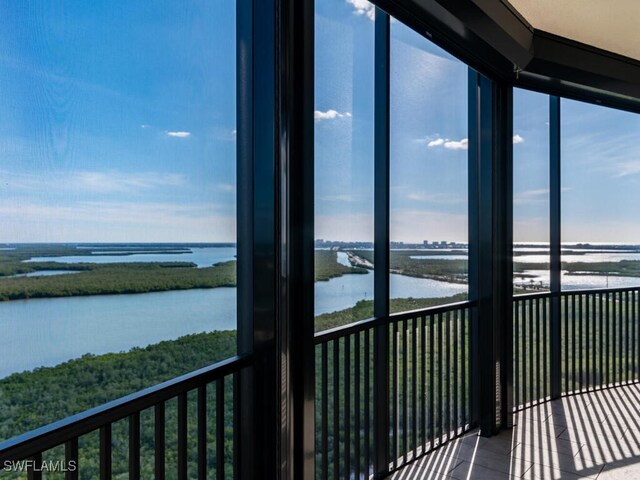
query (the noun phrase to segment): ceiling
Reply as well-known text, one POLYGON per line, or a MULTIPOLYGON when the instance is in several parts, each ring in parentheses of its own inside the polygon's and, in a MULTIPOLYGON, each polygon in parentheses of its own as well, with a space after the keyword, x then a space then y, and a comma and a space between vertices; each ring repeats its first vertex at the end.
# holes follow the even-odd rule
POLYGON ((544 31, 634 59, 640 61, 640 0, 502 0, 506 3, 510 3, 531 25, 534 29, 544 31))

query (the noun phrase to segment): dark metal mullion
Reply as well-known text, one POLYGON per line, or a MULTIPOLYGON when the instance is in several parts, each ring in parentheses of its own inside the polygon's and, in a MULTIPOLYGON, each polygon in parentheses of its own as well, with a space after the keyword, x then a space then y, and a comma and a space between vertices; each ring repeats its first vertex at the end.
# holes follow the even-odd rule
MULTIPOLYGON (((165 445, 165 402, 160 402, 154 406, 154 460, 155 480, 164 480, 165 476, 165 456, 166 452, 165 445)), ((108 435, 108 441, 105 436, 104 444, 109 443, 109 447, 110 449, 111 437, 111 433, 109 430, 108 435)), ((104 480, 112 478, 110 473, 103 478, 104 480)), ((111 471, 110 464, 109 466, 109 472, 111 471)))
POLYGON ((38 453, 29 459, 33 462, 34 467, 28 468, 27 471, 27 480, 42 480, 43 477, 42 472, 42 453, 38 453))
POLYGON ((461 387, 462 411, 462 416, 461 423, 462 429, 464 432, 467 421, 467 406, 469 403, 467 398, 467 374, 468 370, 467 365, 468 360, 467 357, 467 341, 468 330, 466 327, 466 308, 463 308, 461 312, 461 374, 462 378, 461 387))
POLYGON ((599 310, 598 314, 599 318, 599 347, 598 351, 599 355, 599 386, 604 385, 606 377, 605 378, 604 355, 604 346, 605 338, 604 331, 605 325, 604 327, 603 296, 603 292, 598 295, 599 310))
MULTIPOLYGON (((389 141, 390 69, 390 20, 388 15, 380 9, 376 8, 375 23, 374 64, 374 237, 374 317, 386 319, 389 315, 389 164, 389 141)), ((374 381, 374 450, 373 463, 374 475, 382 477, 388 473, 390 456, 389 445, 389 333, 387 325, 379 325, 374 332, 374 369, 376 373, 374 381)))
POLYGON ((458 343, 460 342, 459 329, 459 321, 460 317, 458 312, 454 312, 453 354, 453 418, 454 436, 458 434, 459 420, 459 407, 461 402, 458 395, 459 389, 458 390, 459 378, 459 368, 458 343))
POLYGON ((435 328, 434 324, 436 316, 432 313, 429 317, 429 343, 430 347, 429 352, 429 363, 430 361, 429 370, 429 429, 431 448, 432 450, 435 446, 435 370, 435 350, 436 346, 435 337, 435 328))
POLYGON ((513 308, 514 312, 514 354, 514 403, 518 409, 522 405, 522 401, 520 391, 520 372, 519 368, 520 362, 520 320, 520 307, 522 302, 515 299, 513 308))
POLYGON ((366 329, 365 332, 364 342, 365 340, 364 355, 365 359, 364 370, 364 423, 365 427, 364 434, 364 466, 365 478, 369 478, 370 470, 370 458, 371 453, 370 436, 371 427, 370 414, 370 400, 372 399, 370 391, 370 374, 371 370, 370 347, 370 329, 366 329))
MULTIPOLYGON (((207 476, 207 385, 201 385, 197 391, 197 470, 198 480, 206 480, 207 476)), ((216 408, 223 408, 216 404, 216 408)))
MULTIPOLYGON (((618 377, 618 362, 617 355, 616 340, 618 336, 616 330, 619 330, 619 326, 620 322, 617 313, 617 295, 614 291, 610 295, 610 301, 612 312, 611 311, 612 331, 612 380, 611 384, 615 384, 618 377)), ((618 340, 619 343, 619 337, 618 340)))
POLYGON ((407 456, 409 451, 408 444, 408 430, 409 426, 408 417, 408 372, 408 359, 409 355, 408 351, 407 332, 409 320, 405 320, 401 322, 402 332, 402 400, 401 404, 402 408, 402 437, 403 441, 402 452, 402 456, 405 463, 408 459, 407 456))
POLYGON ((560 296, 561 292, 561 143, 561 127, 560 123, 561 109, 560 97, 550 96, 549 101, 550 183, 550 288, 551 294, 550 317, 550 345, 551 351, 550 366, 551 388, 551 399, 556 399, 560 397, 562 392, 561 369, 561 300, 560 296))
POLYGON ((418 360, 417 354, 418 318, 413 318, 411 324, 412 328, 411 333, 412 331, 412 442, 413 458, 415 459, 417 455, 418 416, 417 396, 418 378, 418 368, 417 364, 418 360))
POLYGON ((583 388, 587 391, 589 390, 591 373, 591 366, 590 362, 591 356, 589 350, 589 340, 591 339, 590 332, 590 324, 591 320, 590 313, 590 307, 591 295, 583 295, 583 300, 585 303, 585 321, 584 351, 580 354, 585 356, 585 370, 583 384, 583 388))
POLYGON ((99 439, 100 444, 99 448, 100 462, 100 480, 111 480, 112 474, 112 435, 111 424, 109 423, 100 428, 99 439))
POLYGON ((576 346, 577 342, 577 324, 580 320, 576 313, 576 295, 573 294, 570 296, 571 300, 571 312, 569 316, 571 323, 571 336, 572 342, 571 357, 572 391, 575 392, 576 390, 577 379, 579 374, 576 364, 577 366, 576 356, 577 350, 576 346))
POLYGON ((79 478, 78 473, 79 469, 78 460, 78 438, 76 437, 71 440, 65 443, 65 460, 67 467, 65 474, 65 480, 76 480, 79 478), (72 466, 75 468, 70 468, 72 466))
POLYGON ((592 329, 592 333, 591 335, 592 339, 591 372, 591 389, 593 390, 597 385, 597 379, 596 375, 598 370, 597 343, 599 337, 601 332, 598 331, 597 326, 598 313, 597 312, 597 295, 589 295, 591 302, 592 329))
POLYGON ((392 441, 392 454, 391 461, 396 469, 398 466, 399 426, 399 400, 398 385, 399 381, 398 374, 399 365, 398 356, 398 322, 393 322, 392 329, 392 354, 393 358, 391 359, 392 367, 391 387, 392 405, 392 428, 391 428, 393 440, 392 441))
POLYGON ((422 453, 425 453, 427 441, 427 416, 426 401, 428 393, 427 390, 428 387, 426 374, 427 368, 426 370, 427 357, 430 347, 427 347, 426 338, 426 316, 422 316, 420 324, 421 338, 420 337, 421 352, 420 356, 421 364, 421 411, 422 415, 421 430, 421 437, 422 453))
POLYGON ((223 480, 225 476, 225 410, 225 379, 224 378, 217 380, 215 385, 216 395, 216 461, 216 476, 217 480, 223 480))
POLYGON ((344 421, 344 476, 345 480, 349 480, 351 476, 351 336, 346 336, 344 339, 344 421))
POLYGON ((339 417, 340 397, 340 390, 339 386, 340 382, 339 353, 339 344, 340 340, 336 338, 333 342, 333 436, 333 479, 336 480, 339 478, 340 458, 340 444, 339 440, 340 436, 340 430, 339 425, 340 421, 339 417))
POLYGON ((438 313, 437 318, 438 327, 437 330, 438 365, 438 378, 437 401, 437 419, 438 445, 442 445, 443 429, 443 398, 444 392, 443 383, 444 379, 443 370, 443 350, 444 346, 443 337, 443 322, 442 313, 438 313))
POLYGON ((360 382, 361 370, 361 350, 360 341, 361 333, 357 332, 354 336, 354 420, 354 472, 355 478, 360 478, 361 464, 361 452, 360 448, 361 440, 361 428, 360 424, 361 412, 361 403, 360 390, 361 386, 360 382))
POLYGON ((605 357, 606 385, 609 385, 611 382, 611 378, 610 349, 611 345, 610 326, 610 295, 607 293, 605 293, 605 308, 606 306, 605 315, 606 341, 605 349, 606 353, 605 357))
POLYGON ((541 384, 542 382, 540 372, 541 374, 541 366, 540 362, 541 358, 540 354, 541 340, 541 334, 540 323, 541 316, 540 307, 540 298, 535 298, 536 322, 535 334, 536 339, 535 343, 536 353, 535 371, 536 379, 536 402, 541 401, 541 384))
POLYGON ((129 416, 129 480, 140 480, 140 416, 139 411, 129 416))
POLYGON ((322 385, 321 390, 322 401, 321 410, 321 433, 322 437, 321 444, 322 452, 321 479, 328 480, 328 475, 329 455, 328 448, 328 405, 329 401, 328 396, 328 345, 325 341, 321 346, 321 357, 322 361, 321 372, 321 381, 322 385))
POLYGON ((630 346, 629 339, 629 327, 630 321, 629 310, 630 306, 629 299, 629 291, 624 291, 625 311, 625 346, 624 379, 627 383, 629 380, 629 373, 630 367, 629 360, 631 356, 629 350, 630 346))
POLYGON ((548 370, 548 327, 547 329, 549 301, 546 296, 543 300, 543 333, 542 337, 543 347, 543 362, 542 369, 544 385, 543 392, 543 396, 545 400, 549 395, 549 388, 548 381, 549 383, 548 370))
POLYGON ((445 379, 446 391, 445 396, 446 400, 445 405, 445 417, 446 441, 450 441, 451 431, 451 385, 452 381, 451 376, 451 357, 450 353, 451 347, 451 313, 449 310, 445 315, 446 328, 445 329, 446 334, 445 347, 445 353, 446 357, 445 364, 446 372, 445 379))
POLYGON ((178 480, 186 480, 188 472, 188 400, 187 393, 178 394, 177 405, 177 476, 178 480))
MULTIPOLYGON (((577 295, 578 301, 578 313, 577 317, 578 323, 578 356, 579 354, 578 363, 578 391, 582 391, 584 387, 584 369, 583 358, 585 350, 583 343, 583 324, 585 320, 583 308, 583 295, 577 295)), ((574 320, 576 319, 576 315, 574 311, 574 320)))
POLYGON ((529 374, 529 393, 528 398, 530 406, 534 402, 535 398, 534 387, 535 389, 534 380, 535 361, 534 336, 534 330, 535 310, 534 312, 535 299, 531 299, 529 302, 528 325, 528 338, 529 374))

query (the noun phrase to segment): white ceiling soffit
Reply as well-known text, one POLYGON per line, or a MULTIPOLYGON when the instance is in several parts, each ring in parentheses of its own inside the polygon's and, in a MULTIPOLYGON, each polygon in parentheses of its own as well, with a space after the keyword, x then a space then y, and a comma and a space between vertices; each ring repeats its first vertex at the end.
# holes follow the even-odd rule
POLYGON ((547 32, 638 60, 640 60, 640 0, 507 0, 535 29, 547 32))

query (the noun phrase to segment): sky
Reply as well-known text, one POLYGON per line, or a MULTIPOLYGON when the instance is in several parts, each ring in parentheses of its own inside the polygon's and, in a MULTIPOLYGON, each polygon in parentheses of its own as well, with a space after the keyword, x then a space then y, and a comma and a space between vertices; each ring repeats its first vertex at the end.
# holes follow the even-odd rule
POLYGON ((0 242, 235 241, 235 2, 221 0, 209 2, 130 2, 126 1, 0 2, 0 93, 0 242))
MULTIPOLYGON (((0 3, 0 149, 0 242, 235 242, 236 164, 235 3, 227 0, 181 2, 67 1, 46 3, 28 1, 0 3)), ((390 228, 392 241, 467 241, 467 66, 395 20, 391 24, 390 228)), ((315 104, 316 198, 315 237, 328 240, 373 241, 373 77, 374 7, 364 0, 316 0, 315 104)), ((636 115, 566 100, 562 101, 562 239, 566 242, 640 242, 640 230, 630 222, 640 201, 640 145, 635 138, 640 122, 636 115)), ((514 232, 515 241, 548 242, 549 179, 548 174, 548 96, 516 89, 514 96, 514 232)))

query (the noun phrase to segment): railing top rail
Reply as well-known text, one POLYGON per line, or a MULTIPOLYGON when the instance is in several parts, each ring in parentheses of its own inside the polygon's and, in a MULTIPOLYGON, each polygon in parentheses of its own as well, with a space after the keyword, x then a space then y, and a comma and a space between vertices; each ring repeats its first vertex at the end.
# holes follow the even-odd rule
MULTIPOLYGON (((610 293, 634 291, 640 290, 640 283, 638 286, 626 287, 604 288, 579 289, 573 290, 563 290, 558 293, 562 296, 567 295, 582 295, 606 293, 610 293)), ((540 292, 521 294, 513 295, 514 301, 519 301, 537 298, 551 297, 558 294, 550 291, 543 291, 545 292, 540 292)))
POLYGON ((640 290, 640 283, 638 286, 628 287, 603 288, 591 289, 568 290, 564 290, 560 293, 563 295, 579 295, 588 294, 611 293, 633 291, 640 290))
POLYGON ((536 292, 523 294, 519 294, 513 295, 514 302, 516 300, 525 300, 539 298, 543 298, 550 297, 554 294, 553 293, 549 291, 545 291, 541 292, 536 292))
POLYGON ((18 460, 25 459, 91 432, 103 426, 125 418, 132 414, 146 409, 203 385, 225 377, 242 369, 250 364, 251 354, 233 357, 142 390, 36 429, 0 443, 0 464, 6 460, 18 460))
POLYGON ((405 319, 431 315, 471 307, 475 305, 475 301, 462 301, 439 306, 430 307, 392 314, 387 317, 373 318, 359 321, 319 332, 315 333, 315 344, 317 345, 348 336, 379 325, 389 324, 393 322, 400 321, 405 319))

